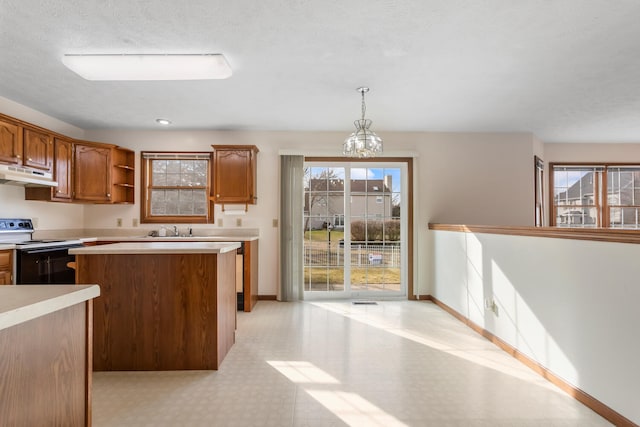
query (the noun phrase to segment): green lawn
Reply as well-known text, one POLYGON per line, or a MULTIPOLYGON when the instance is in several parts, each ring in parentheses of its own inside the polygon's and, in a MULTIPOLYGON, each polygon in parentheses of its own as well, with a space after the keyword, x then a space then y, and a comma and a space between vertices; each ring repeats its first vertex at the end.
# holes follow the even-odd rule
MULTIPOLYGON (((328 233, 326 229, 321 230, 317 230, 305 231, 304 236, 305 241, 319 241, 324 242, 328 241, 328 233)), ((331 231, 331 241, 338 241, 344 238, 344 231, 340 230, 341 231, 331 231)))
MULTIPOLYGON (((391 283, 400 283, 400 268, 391 268, 377 267, 375 268, 352 268, 351 273, 351 280, 352 284, 361 284, 368 283, 372 284, 391 283)), ((304 278, 305 283, 327 283, 327 277, 330 284, 340 284, 344 283, 344 268, 328 268, 324 267, 316 268, 305 267, 304 278)))

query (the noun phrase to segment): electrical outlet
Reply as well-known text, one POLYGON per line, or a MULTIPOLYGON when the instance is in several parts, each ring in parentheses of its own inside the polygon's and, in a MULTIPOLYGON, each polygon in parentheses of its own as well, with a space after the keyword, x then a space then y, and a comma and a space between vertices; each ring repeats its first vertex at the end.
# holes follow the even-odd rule
POLYGON ((122 227, 123 223, 122 222, 122 218, 117 218, 116 222, 118 227, 122 227))
POLYGON ((279 227, 278 226, 278 219, 273 219, 272 222, 272 226, 275 228, 279 227))
POLYGON ((138 227, 139 223, 138 224, 138 220, 137 218, 133 218, 132 221, 132 226, 134 227, 138 227))
POLYGON ((241 227, 242 225, 242 218, 236 218, 236 225, 237 227, 241 227))
POLYGON ((34 228, 38 228, 39 218, 35 217, 32 217, 32 224, 34 228))
POLYGON ((484 300, 484 306, 485 310, 493 312, 496 316, 499 316, 499 309, 494 299, 493 299, 488 298, 484 300))
POLYGON ((217 222, 217 226, 220 227, 224 226, 223 225, 223 221, 222 218, 218 218, 217 222))

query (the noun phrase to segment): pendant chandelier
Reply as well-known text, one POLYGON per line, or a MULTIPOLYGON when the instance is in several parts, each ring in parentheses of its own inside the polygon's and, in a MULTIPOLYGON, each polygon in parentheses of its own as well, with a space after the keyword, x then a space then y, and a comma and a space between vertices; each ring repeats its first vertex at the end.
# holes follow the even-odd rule
POLYGON ((362 118, 353 122, 357 130, 349 136, 344 142, 343 147, 343 153, 345 156, 365 158, 370 157, 374 157, 378 154, 382 153, 383 149, 382 139, 373 132, 370 128, 372 121, 365 118, 366 107, 365 100, 365 95, 370 89, 366 87, 361 87, 356 90, 362 94, 362 118))

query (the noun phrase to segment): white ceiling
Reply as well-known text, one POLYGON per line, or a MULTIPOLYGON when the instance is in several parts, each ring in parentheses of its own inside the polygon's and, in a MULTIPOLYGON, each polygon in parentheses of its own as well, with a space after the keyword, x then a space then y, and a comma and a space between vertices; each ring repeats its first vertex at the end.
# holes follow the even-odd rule
POLYGON ((155 119, 161 117, 173 120, 172 129, 325 130, 351 132, 352 122, 360 116, 360 95, 354 90, 359 86, 370 86, 366 112, 378 134, 384 137, 384 131, 531 131, 544 141, 640 142, 640 1, 631 0, 219 0, 0 0, 0 95, 85 129, 107 128, 156 129, 155 119), (235 72, 228 80, 177 82, 87 82, 64 67, 60 60, 64 53, 224 53, 235 72))

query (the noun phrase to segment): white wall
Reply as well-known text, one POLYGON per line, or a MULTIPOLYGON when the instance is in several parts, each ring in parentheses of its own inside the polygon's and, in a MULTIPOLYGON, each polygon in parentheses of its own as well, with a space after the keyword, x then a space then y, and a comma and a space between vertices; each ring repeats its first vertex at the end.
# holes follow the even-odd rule
POLYGON ((533 135, 526 133, 423 133, 417 147, 420 153, 420 163, 416 169, 419 174, 421 205, 425 211, 428 222, 437 223, 497 225, 533 225, 534 215, 533 163, 534 143, 533 135))
POLYGON ((84 136, 84 130, 30 108, 0 96, 0 113, 19 119, 64 135, 74 138, 82 139, 84 136))
POLYGON ((621 162, 640 163, 640 143, 579 143, 549 143, 544 146, 545 164, 557 162, 621 162))
POLYGON ((636 338, 640 316, 637 306, 640 296, 640 288, 637 284, 640 273, 640 245, 560 239, 437 231, 431 231, 434 240, 435 276, 433 295, 469 319, 505 341, 571 384, 589 394, 636 423, 640 423, 640 408, 637 401, 640 394, 640 371, 637 367, 637 357, 640 352, 640 342, 636 338), (485 298, 494 299, 499 307, 498 316, 483 307, 485 298))
POLYGON ((72 205, 66 204, 24 200, 25 187, 10 185, 0 185, 0 218, 32 218, 34 221, 34 227, 38 230, 65 229, 82 229, 84 221, 84 209, 82 205, 72 205))

